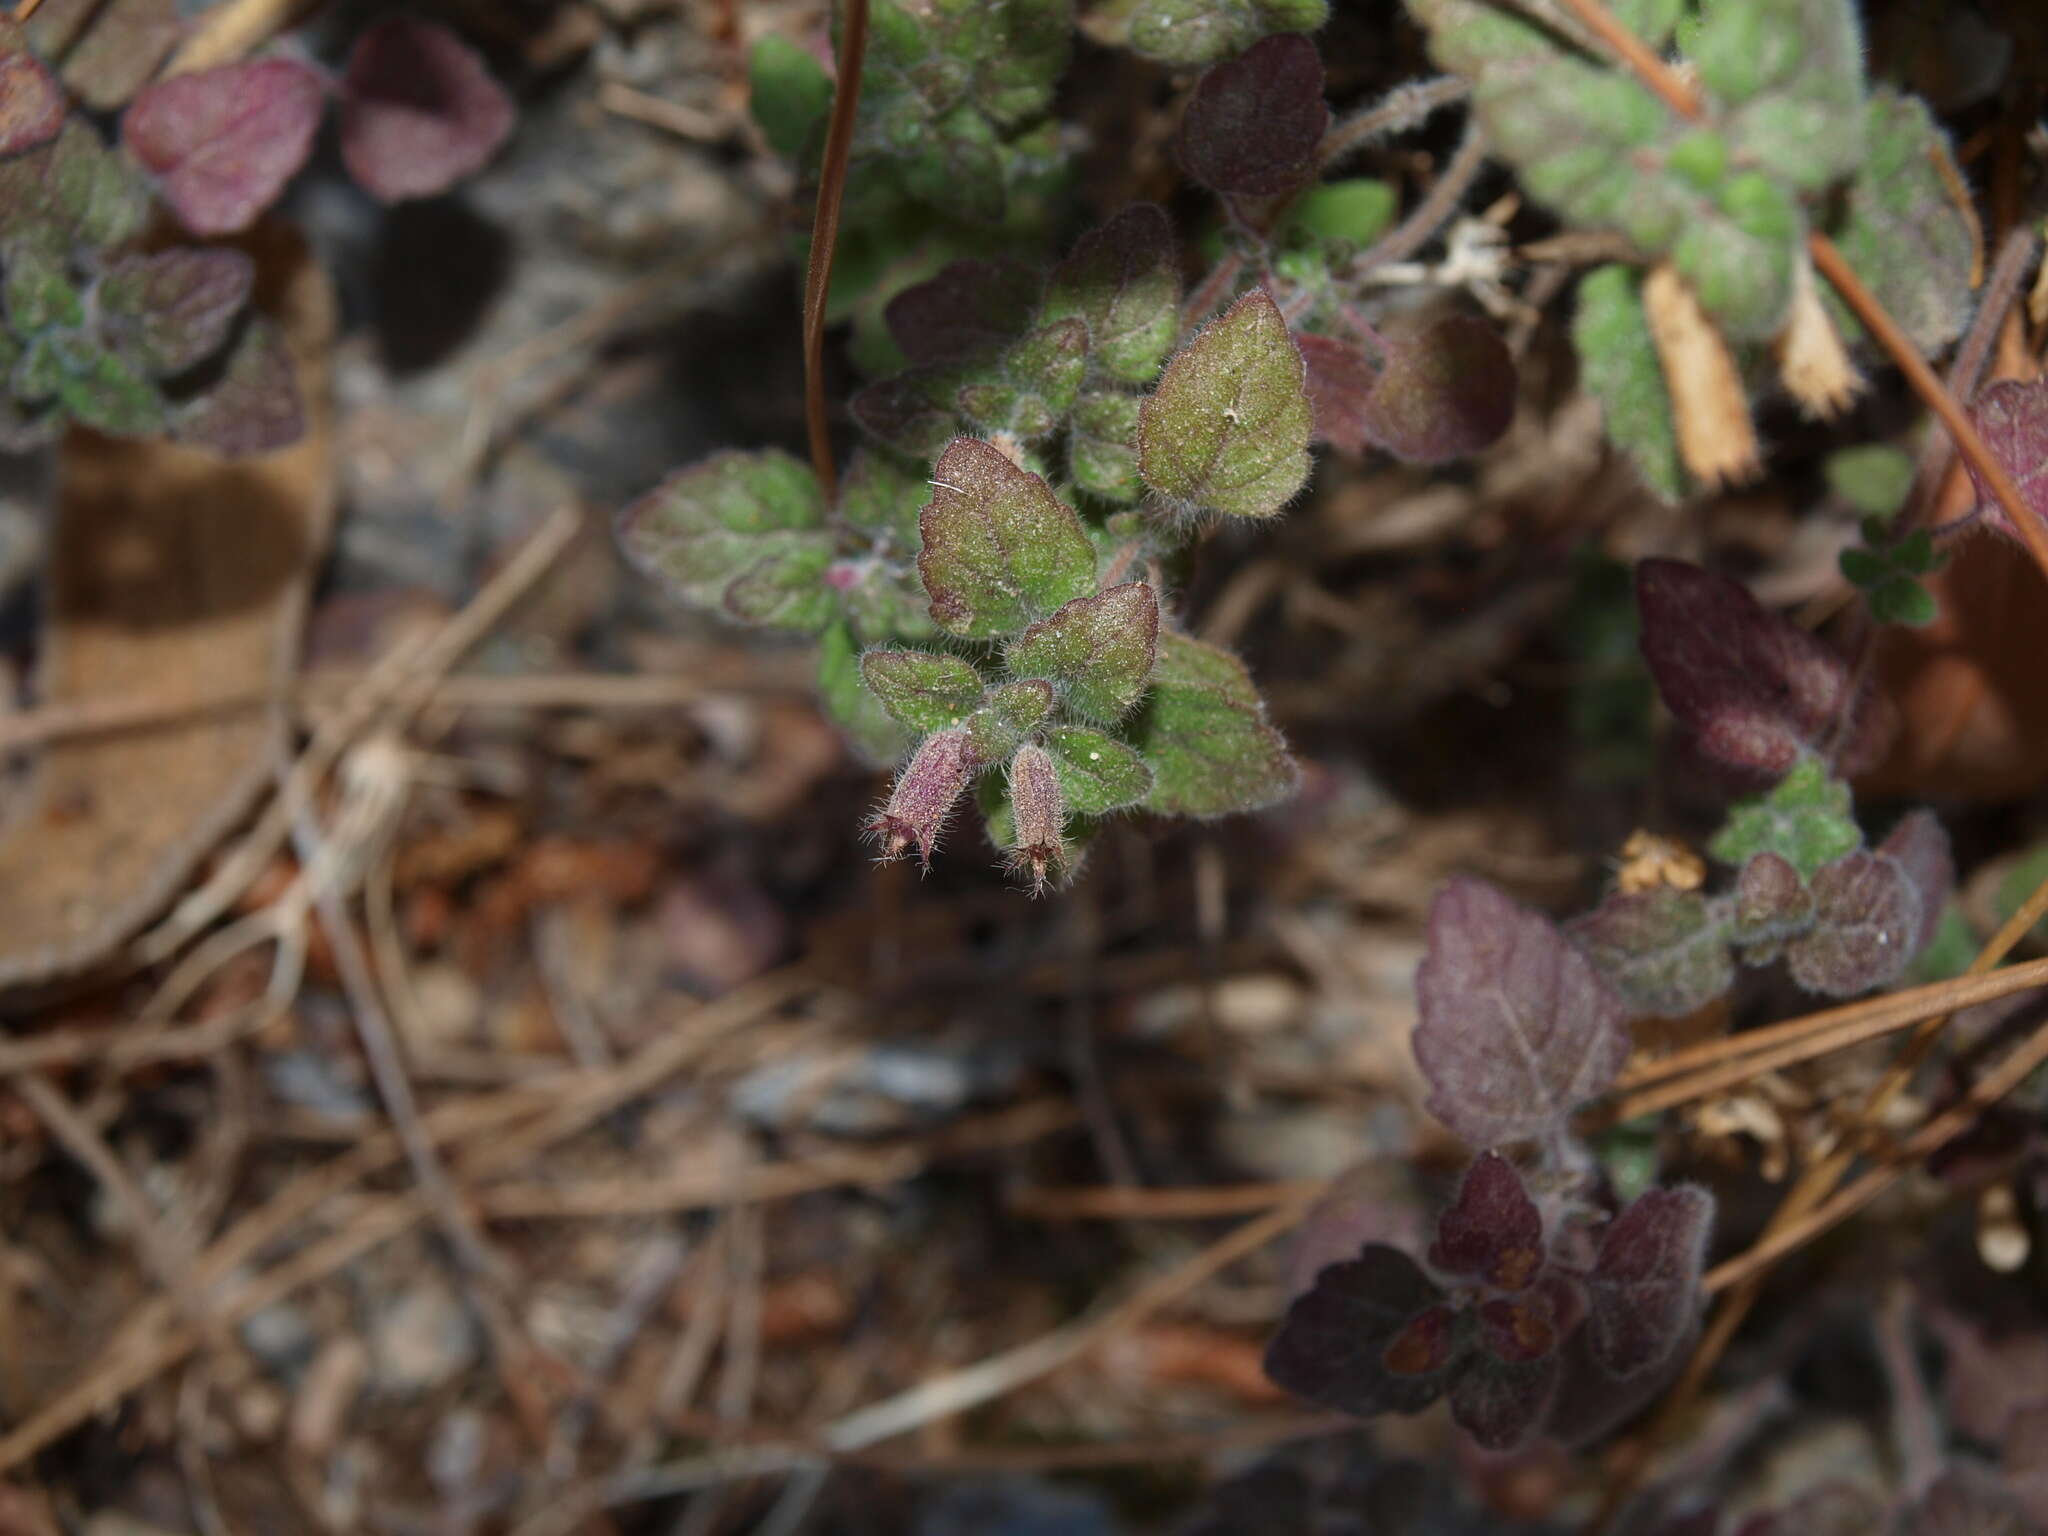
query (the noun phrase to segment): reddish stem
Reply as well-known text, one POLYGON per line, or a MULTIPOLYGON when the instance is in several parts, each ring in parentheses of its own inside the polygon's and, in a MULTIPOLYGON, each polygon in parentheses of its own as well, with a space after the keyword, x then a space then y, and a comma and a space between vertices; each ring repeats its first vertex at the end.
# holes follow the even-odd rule
POLYGON ((823 370, 825 313, 850 157, 850 149, 868 34, 868 0, 845 0, 835 93, 824 146, 804 292, 805 407, 809 449, 813 467, 827 504, 836 498, 836 471, 830 442, 823 370))

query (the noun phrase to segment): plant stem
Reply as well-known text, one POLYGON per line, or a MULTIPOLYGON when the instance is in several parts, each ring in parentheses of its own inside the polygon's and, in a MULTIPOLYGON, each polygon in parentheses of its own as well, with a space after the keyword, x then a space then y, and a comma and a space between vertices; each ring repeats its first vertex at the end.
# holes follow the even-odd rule
POLYGON ((1909 384, 1947 428, 1960 454, 1995 497, 2040 570, 2048 575, 2048 528, 2030 511, 2017 485, 1984 443, 1964 409, 1860 279, 1831 240, 1818 230, 1809 233, 1807 247, 1816 267, 1904 373, 1909 384))
POLYGON ((1641 81, 1682 117, 1697 121, 1703 114, 1703 104, 1696 90, 1659 56, 1610 13, 1599 0, 1562 0, 1563 6, 1625 62, 1641 81))
POLYGON ((1464 137, 1427 194, 1402 222, 1357 257, 1349 266, 1346 277, 1354 283, 1378 265, 1407 258, 1432 238, 1455 211, 1486 162, 1485 136, 1474 118, 1468 125, 1464 137))
POLYGON ((825 140, 804 291, 804 345, 806 422, 811 463, 828 506, 836 496, 836 471, 830 442, 823 373, 825 312, 849 163, 852 136, 868 34, 868 0, 845 0, 836 87, 825 140))
POLYGON ((1381 138, 1420 125, 1432 112, 1465 98, 1470 92, 1469 83, 1459 76, 1445 76, 1398 86, 1379 101, 1334 125, 1321 142, 1317 154, 1319 167, 1324 170, 1381 138))

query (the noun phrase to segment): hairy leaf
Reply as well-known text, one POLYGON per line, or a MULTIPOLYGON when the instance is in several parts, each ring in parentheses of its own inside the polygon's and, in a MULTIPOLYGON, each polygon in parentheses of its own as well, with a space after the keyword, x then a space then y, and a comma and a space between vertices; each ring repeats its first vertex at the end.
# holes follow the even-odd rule
POLYGON ((1005 683, 989 689, 983 704, 964 722, 976 766, 989 766, 1006 758, 1018 748, 1027 734, 1047 718, 1055 702, 1052 686, 1040 679, 1005 683))
POLYGON ((1627 1058, 1626 1007, 1598 976, 1589 960, 1540 915, 1521 907, 1484 881, 1460 876, 1447 883, 1431 904, 1427 953, 1417 975, 1419 1016, 1413 1040, 1416 1059, 1432 1089, 1426 1107, 1457 1134, 1478 1145, 1496 1144, 1544 1135, 1611 1082, 1627 1058))
POLYGON ((726 452, 674 474, 621 513, 617 531, 622 547, 639 567, 699 607, 725 607, 728 590, 747 573, 768 564, 767 581, 790 562, 817 563, 816 588, 824 596, 823 568, 833 553, 831 536, 823 530, 823 501, 809 468, 784 452, 726 452))
POLYGON ((0 46, 0 157, 11 156, 54 140, 64 124, 67 105, 62 87, 38 58, 23 49, 10 49, 0 46))
POLYGON ((1731 938, 1745 948, 1745 958, 1755 965, 1773 960, 1785 942, 1813 924, 1814 900, 1798 868, 1774 851, 1762 850, 1749 857, 1738 872, 1731 913, 1731 938))
POLYGON ((1021 263, 1007 260, 965 260, 952 262, 933 277, 903 290, 888 304, 883 314, 891 336, 912 364, 934 364, 992 357, 1007 346, 1030 325, 1043 283, 1038 273, 1021 263))
POLYGON ((47 241, 60 250, 66 242, 99 250, 119 245, 140 234, 149 216, 152 202, 147 184, 128 162, 108 149, 85 117, 71 116, 55 138, 11 158, 0 158, 0 246, 11 253, 24 241, 47 241))
POLYGON ((1070 418, 1067 446, 1070 472, 1079 488, 1113 503, 1126 504, 1137 500, 1144 489, 1138 473, 1136 443, 1140 419, 1140 400, 1136 396, 1105 390, 1082 393, 1070 418))
POLYGON ((324 108, 326 94, 320 77, 306 66, 281 58, 264 58, 171 77, 147 87, 135 99, 122 120, 122 140, 138 161, 159 178, 162 195, 182 224, 198 235, 239 232, 275 201, 306 160, 324 108))
POLYGON ((860 656, 860 674, 869 690, 894 719, 910 729, 928 732, 955 725, 980 705, 985 688, 982 678, 965 659, 947 653, 875 650, 860 656))
POLYGON ((1666 705, 1693 734, 1705 755, 1735 769, 1775 776, 1786 774, 1804 753, 1842 743, 1840 767, 1845 774, 1858 771, 1870 754, 1867 689, 1859 690, 1848 666, 1820 641, 1785 618, 1767 612, 1739 582, 1679 561, 1651 558, 1636 567, 1643 652, 1666 705))
MULTIPOLYGON (((1947 141, 1921 100, 1883 87, 1872 94, 1866 110, 1867 153, 1847 194, 1837 242, 1845 258, 1921 351, 1935 352, 1959 335, 1969 316, 1972 228, 1967 207, 1958 203, 1952 187, 1960 184, 1947 141)), ((1833 312, 1848 335, 1859 335, 1861 329, 1839 304, 1833 312)))
POLYGON ((869 536, 882 548, 907 555, 916 548, 919 538, 918 519, 928 489, 924 477, 891 455, 861 447, 856 452, 840 483, 838 514, 845 523, 869 536))
POLYGON ((1147 808, 1170 815, 1214 816, 1264 808, 1291 794, 1298 772, 1278 732, 1266 722, 1264 710, 1241 663, 1226 651, 1162 630, 1149 692, 1129 732, 1154 777, 1147 808))
POLYGON ((1155 391, 1141 404, 1138 443, 1140 472, 1149 488, 1177 502, 1237 516, 1262 517, 1278 512, 1306 481, 1311 417, 1302 358, 1272 297, 1256 289, 1243 296, 1170 361, 1155 391))
POLYGON ((110 265, 99 286, 98 297, 106 333, 115 348, 149 373, 166 376, 186 371, 216 353, 227 339, 230 327, 249 299, 254 273, 253 262, 242 252, 229 249, 174 249, 151 256, 124 258, 110 265))
POLYGON ((351 177, 380 200, 391 202, 438 195, 489 162, 508 136, 515 120, 514 106, 475 51, 445 27, 398 15, 375 25, 356 40, 339 87, 341 151, 351 177))
POLYGON ((1856 169, 1864 150, 1863 48, 1854 7, 1846 0, 1728 0, 1705 9, 1687 47, 1707 86, 1726 101, 1724 122, 1733 156, 1797 190, 1817 193, 1856 169))
MULTIPOLYGON (((1444 1294, 1409 1256, 1385 1244, 1370 1243, 1355 1260, 1324 1267, 1309 1290, 1291 1305, 1265 1356, 1266 1375, 1285 1390, 1322 1405, 1364 1417, 1384 1412, 1415 1413, 1445 1393, 1455 1361, 1446 1351, 1433 1370, 1390 1369, 1388 1351, 1418 1317, 1441 1305, 1444 1294)), ((1412 1348, 1395 1357, 1395 1366, 1421 1363, 1412 1348)))
POLYGON ((1090 359, 1109 377, 1128 384, 1148 384, 1154 379, 1178 332, 1180 281, 1171 227, 1163 211, 1151 204, 1134 204, 1083 237, 1051 275, 1041 316, 1045 321, 1076 317, 1087 324, 1090 359))
POLYGON ((1638 280, 1630 268, 1617 264, 1600 267, 1581 281, 1572 331, 1585 388, 1601 403, 1608 439, 1629 455, 1652 490, 1667 501, 1677 501, 1685 488, 1671 405, 1641 299, 1638 280))
POLYGON ((1441 1214, 1428 1256, 1431 1267, 1447 1275, 1479 1278, 1500 1291, 1522 1291, 1534 1281, 1544 1264, 1543 1220, 1513 1164, 1491 1151, 1482 1154, 1464 1174, 1455 1202, 1441 1214))
POLYGON ((1661 887, 1647 892, 1610 894, 1597 908, 1573 922, 1568 930, 1611 987, 1639 1012, 1670 1017, 1689 1015, 1728 991, 1734 981, 1726 911, 1697 892, 1661 887))
POLYGON ((1006 433, 1025 442, 1043 437, 1057 428, 1075 403, 1086 367, 1088 335, 1084 322, 1069 318, 1043 326, 1020 338, 1003 356, 993 378, 984 375, 960 388, 956 400, 963 414, 980 430, 992 435, 1006 433))
POLYGON ((1386 336, 1390 350, 1378 377, 1360 405, 1359 418, 1366 436, 1395 457, 1410 462, 1434 464, 1472 456, 1503 436, 1512 420, 1517 387, 1515 366, 1505 344, 1487 323, 1468 316, 1448 316, 1418 332, 1394 330, 1386 336))
POLYGON ((1141 0, 1131 14, 1128 37, 1132 49, 1161 62, 1182 67, 1213 63, 1244 51, 1266 33, 1281 31, 1310 32, 1322 26, 1327 18, 1329 0, 1141 0))
POLYGON ((1283 33, 1262 39, 1238 57, 1215 66, 1202 77, 1188 103, 1179 128, 1178 146, 1181 163, 1191 178, 1214 191, 1228 195, 1271 196, 1292 190, 1311 175, 1315 154, 1330 121, 1323 95, 1323 67, 1315 45, 1299 34, 1283 33))
POLYGON ((1354 178, 1325 182, 1308 189, 1290 206, 1283 229, 1319 241, 1348 248, 1363 249, 1384 232, 1398 210, 1398 196, 1387 182, 1374 178, 1354 178))
POLYGON ((1594 1360, 1614 1377, 1629 1378, 1667 1361, 1696 1321, 1700 1304, 1699 1281, 1714 1213, 1713 1197, 1695 1186, 1648 1190, 1616 1217, 1605 1230, 1587 1286, 1589 1305, 1587 1325, 1594 1360))
POLYGON ((1918 895, 1898 860, 1884 853, 1857 852, 1823 867, 1810 880, 1815 906, 1813 927, 1790 944, 1785 954, 1793 979, 1809 990, 1836 997, 1850 996, 1893 982, 1911 960, 1925 923, 1918 895))
POLYGON ((1523 1361, 1504 1360, 1483 1349, 1466 1361, 1457 1373, 1450 1392, 1452 1418, 1483 1448, 1496 1453, 1513 1450, 1526 1442, 1539 1429, 1548 1414, 1559 1384, 1560 1364, 1554 1353, 1523 1361))
POLYGON ((1075 513, 1054 495, 1043 479, 1017 467, 992 444, 965 437, 954 440, 940 457, 932 473, 933 493, 921 516, 922 547, 917 568, 931 601, 932 617, 944 630, 970 638, 990 638, 1014 631, 1093 588, 1096 555, 1075 513))
MULTIPOLYGON (((1969 413, 1986 445, 2017 486, 2028 513, 2048 523, 2048 378, 1997 380, 1978 392, 1969 413)), ((1987 484, 1973 467, 1970 472, 1985 517, 2012 537, 2020 536, 1987 484)))
POLYGON ((229 457, 249 457, 274 452, 298 441, 305 432, 304 408, 292 363, 280 334, 270 322, 259 318, 246 324, 231 347, 219 379, 203 393, 178 408, 171 425, 176 438, 229 457))
POLYGON ((1086 718, 1111 723, 1125 715, 1143 693, 1155 662, 1158 630, 1158 602, 1149 584, 1133 581, 1068 603, 1049 617, 1030 626, 1009 648, 1005 659, 1011 671, 1019 676, 1048 678, 1061 686, 1067 705, 1086 718))
POLYGON ((1853 817, 1849 785, 1830 776, 1818 758, 1802 758, 1769 792, 1737 802, 1708 846, 1709 853, 1726 864, 1744 866, 1760 854, 1770 851, 1786 859, 1802 877, 1811 877, 1820 867, 1862 846, 1863 836, 1853 817))
POLYGON ((1922 920, 1909 936, 1909 959, 1918 956, 1933 940, 1955 886, 1955 867, 1948 837, 1934 813, 1925 809, 1911 812, 1899 822, 1876 851, 1895 860, 1917 900, 1922 920))
POLYGON ((828 715, 839 726, 860 759, 873 768, 899 761, 910 746, 911 735, 886 712, 878 697, 864 685, 860 663, 863 656, 850 625, 837 621, 825 627, 819 638, 818 690, 828 715))
POLYGON ((1362 455, 1378 442, 1368 425, 1366 402, 1379 375, 1362 348, 1341 338, 1315 333, 1299 333, 1295 339, 1305 363, 1305 386, 1312 408, 1314 437, 1350 454, 1362 455))
POLYGON ((966 373, 957 367, 937 366, 911 369, 865 386, 854 395, 848 407, 857 422, 882 442, 913 458, 930 460, 958 433, 961 424, 958 397, 966 373))
POLYGON ((1142 758, 1129 746, 1092 728, 1055 725, 1044 732, 1069 807, 1079 815, 1099 815, 1141 804, 1152 791, 1152 774, 1142 758))

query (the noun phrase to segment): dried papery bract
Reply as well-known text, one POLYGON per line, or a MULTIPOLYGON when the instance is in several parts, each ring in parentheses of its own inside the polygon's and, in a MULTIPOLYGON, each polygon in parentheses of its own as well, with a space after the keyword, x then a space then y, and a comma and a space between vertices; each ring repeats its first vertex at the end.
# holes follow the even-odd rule
POLYGON ((925 738, 897 778, 885 807, 870 821, 868 831, 876 839, 883 859, 896 859, 914 851, 927 868, 945 824, 979 767, 967 730, 959 728, 936 732, 925 738))
POLYGON ((1011 869, 1030 880, 1034 892, 1040 892, 1065 869, 1068 857, 1066 842, 1067 807, 1054 758, 1042 747, 1030 744, 1019 747, 1009 763, 1008 786, 1015 822, 1015 840, 1010 850, 1011 869))

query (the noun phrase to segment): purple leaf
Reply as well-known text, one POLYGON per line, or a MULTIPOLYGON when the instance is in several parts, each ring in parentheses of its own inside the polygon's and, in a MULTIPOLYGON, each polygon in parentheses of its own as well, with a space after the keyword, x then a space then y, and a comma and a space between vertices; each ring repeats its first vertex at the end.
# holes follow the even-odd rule
POLYGON ((391 202, 439 194, 489 161, 509 134, 514 121, 514 106, 474 51, 444 27, 401 16, 384 21, 362 35, 352 51, 339 89, 341 146, 344 161, 354 180, 381 200, 391 202))
MULTIPOLYGON (((1418 1317, 1442 1306, 1444 1294, 1409 1256, 1394 1248, 1375 1243, 1366 1246, 1357 1259, 1324 1267, 1309 1290, 1290 1306, 1265 1356, 1265 1372, 1280 1387, 1306 1399, 1361 1417, 1387 1412, 1417 1413, 1447 1390, 1454 1359, 1431 1373, 1390 1370, 1387 1352, 1418 1317)), ((1396 1358, 1404 1366, 1418 1359, 1413 1347, 1396 1358)), ((1421 1337, 1433 1326, 1423 1323, 1421 1337)))
POLYGON ((1893 981, 1911 960, 1924 925, 1920 899, 1899 861, 1883 853, 1857 852, 1827 864, 1815 873, 1811 885, 1815 905, 1814 926, 1791 943, 1785 954, 1793 979, 1806 989, 1829 996, 1847 997, 1893 981))
MULTIPOLYGON (((1971 417, 1987 447, 2014 482, 2028 511, 2038 519, 2048 520, 2048 378, 2024 380, 1998 380, 1978 392, 1970 408, 1971 417)), ((1979 503, 1989 521, 2012 537, 2019 534, 1987 485, 1973 467, 1970 472, 1979 503)))
POLYGON ((253 262, 237 250, 179 248, 144 257, 125 258, 111 265, 97 290, 108 337, 118 349, 153 375, 169 376, 193 367, 218 351, 248 299, 254 276, 253 262))
POLYGON ((1540 1295, 1516 1298, 1494 1298, 1483 1303, 1477 1310, 1480 1343, 1483 1349, 1504 1363, 1523 1364, 1550 1357, 1555 1353, 1558 1337, 1545 1300, 1540 1295))
POLYGON ((1040 477, 1019 467, 990 443, 963 436, 951 442, 932 469, 932 497, 921 513, 918 569, 935 623, 955 635, 982 640, 1013 632, 1095 588, 1096 554, 1078 517, 1040 477))
POLYGON ((1235 59, 1217 65, 1202 76, 1182 117, 1178 145, 1181 164, 1191 178, 1218 193, 1267 197, 1290 191, 1308 177, 1330 117, 1323 99, 1324 71, 1315 44, 1297 33, 1269 35, 1235 59))
POLYGON ((934 364, 986 357, 1002 350, 1031 324, 1042 286, 1039 274, 1023 264, 1007 260, 985 261, 968 259, 952 262, 931 278, 903 290, 887 304, 883 317, 892 338, 912 364, 934 364))
POLYGON ((17 154, 53 139, 63 126, 68 105, 62 88, 42 62, 26 50, 0 53, 0 157, 17 154))
POLYGON ((1714 1210, 1712 1196, 1694 1186, 1647 1190, 1607 1226, 1587 1287, 1590 1307, 1587 1326, 1593 1360, 1611 1376, 1627 1379, 1667 1361, 1698 1320, 1700 1278, 1714 1210))
POLYGON ((1648 1014, 1677 1018, 1691 1013, 1725 993, 1734 983, 1734 965, 1729 953, 1726 915, 1719 904, 1709 902, 1698 892, 1661 887, 1650 891, 1611 894, 1598 907, 1569 924, 1567 931, 1592 960, 1604 979, 1634 1008, 1648 1014))
POLYGON ((867 385, 853 395, 849 408, 856 421, 875 437, 911 457, 930 461, 959 430, 960 416, 956 398, 963 375, 959 369, 932 367, 911 369, 867 385))
POLYGON ((1562 1370, 1555 1353, 1523 1362, 1509 1362, 1482 1351, 1471 1357, 1460 1369, 1451 1388, 1451 1417, 1484 1449, 1494 1452, 1510 1451, 1525 1443, 1544 1421, 1555 1398, 1562 1370))
POLYGON ((122 120, 123 142, 137 160, 160 178, 162 196, 186 228, 200 235, 228 234, 245 228, 276 199, 307 158, 324 106, 324 84, 313 70, 286 59, 262 59, 171 77, 140 92, 122 120))
POLYGON ((220 380, 182 409, 175 423, 175 437, 232 458, 260 455, 290 446, 305 433, 304 414, 292 362, 276 329, 260 318, 247 325, 229 352, 220 380))
POLYGON ((1400 460, 1433 465, 1472 456, 1497 441, 1512 423, 1517 387, 1516 367, 1506 345, 1488 324, 1474 317, 1453 314, 1416 333, 1394 332, 1388 336, 1388 354, 1377 380, 1362 404, 1358 418, 1367 438, 1400 460))
POLYGON ((1919 954, 1933 938, 1955 886, 1955 868, 1948 836, 1933 813, 1924 809, 1910 813, 1898 823, 1877 851, 1895 860, 1920 902, 1921 923, 1909 940, 1909 959, 1919 954))
POLYGON ((1454 1203, 1439 1218, 1435 1240, 1429 1251, 1429 1263, 1437 1270, 1453 1276, 1477 1277, 1500 1290, 1521 1291, 1533 1281, 1544 1264, 1543 1220, 1514 1165, 1488 1150, 1466 1172, 1454 1203))
POLYGON ((1833 651, 1793 623, 1764 609, 1740 583, 1679 560, 1653 559, 1640 562, 1635 573, 1644 655, 1666 707, 1693 733, 1703 754, 1726 766, 1763 776, 1782 777, 1805 751, 1825 751, 1833 742, 1845 743, 1837 766, 1845 776, 1866 765, 1879 744, 1870 738, 1867 691, 1857 691, 1849 667, 1833 651))
POLYGON ((1598 976, 1589 960, 1540 915, 1529 911, 1481 880, 1457 876, 1435 898, 1428 922, 1428 952, 1417 974, 1419 1017, 1413 1041, 1418 1064, 1432 1087, 1427 1108, 1466 1141, 1484 1145, 1542 1136, 1559 1125, 1579 1104, 1605 1090, 1627 1059, 1626 1007, 1598 976))
POLYGON ((1908 1514, 1898 1536, 2037 1536, 2039 1529, 2027 1516, 2017 1497, 1995 1481, 1995 1474, 1964 1466, 1955 1466, 1941 1475, 1908 1514))
POLYGON ((1809 928, 1813 922, 1814 899, 1798 869, 1788 860, 1769 850, 1751 855, 1738 873, 1733 898, 1731 937, 1743 947, 1751 964, 1764 964, 1775 958, 1784 942, 1809 928))
POLYGON ((1338 338, 1316 333, 1297 333, 1295 338, 1306 365, 1306 387, 1312 408, 1315 440, 1327 442, 1345 453, 1362 456, 1375 442, 1366 423, 1366 401, 1377 379, 1377 372, 1361 347, 1338 338))
POLYGON ((1598 1363, 1591 1343, 1591 1328, 1584 1327, 1565 1333, 1560 1355, 1563 1375, 1544 1432, 1566 1446, 1580 1446, 1608 1434, 1654 1401, 1683 1368, 1698 1334, 1697 1321, 1676 1342, 1662 1366, 1619 1381, 1598 1363))

